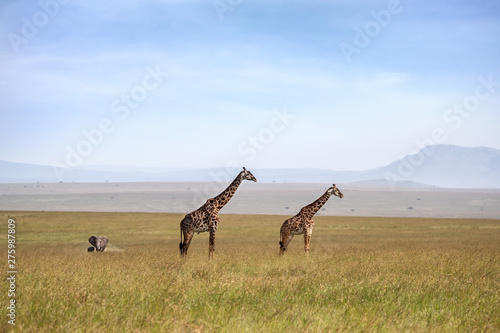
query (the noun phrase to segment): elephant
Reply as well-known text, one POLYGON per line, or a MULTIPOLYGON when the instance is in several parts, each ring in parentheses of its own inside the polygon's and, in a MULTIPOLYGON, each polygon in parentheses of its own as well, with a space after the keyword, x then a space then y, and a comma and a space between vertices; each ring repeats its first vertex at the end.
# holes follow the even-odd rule
POLYGON ((87 251, 90 252, 94 252, 95 250, 96 249, 92 246, 90 247, 88 247, 87 251))
POLYGON ((104 236, 91 236, 89 239, 90 244, 92 244, 95 248, 97 252, 102 252, 104 251, 106 247, 108 242, 108 238, 104 236))

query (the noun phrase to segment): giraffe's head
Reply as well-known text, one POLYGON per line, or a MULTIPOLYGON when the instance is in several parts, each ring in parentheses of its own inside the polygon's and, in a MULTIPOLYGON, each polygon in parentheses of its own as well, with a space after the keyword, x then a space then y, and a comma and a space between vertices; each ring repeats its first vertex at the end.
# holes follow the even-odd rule
POLYGON ((257 182, 257 180, 250 171, 247 171, 245 167, 243 167, 242 176, 244 180, 248 180, 252 181, 257 182))
POLYGON ((336 186, 334 183, 333 186, 329 188, 329 192, 333 195, 334 195, 340 198, 343 198, 344 196, 336 186))

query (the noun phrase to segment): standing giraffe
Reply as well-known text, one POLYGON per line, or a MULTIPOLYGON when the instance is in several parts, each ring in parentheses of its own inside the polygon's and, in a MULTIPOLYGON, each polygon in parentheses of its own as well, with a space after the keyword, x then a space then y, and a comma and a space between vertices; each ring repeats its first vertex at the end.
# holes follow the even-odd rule
POLYGON ((244 167, 243 170, 225 190, 217 196, 209 199, 198 209, 186 215, 180 224, 181 240, 179 247, 181 256, 186 256, 190 243, 195 232, 197 233, 209 231, 210 232, 209 243, 209 258, 213 258, 213 253, 215 249, 215 236, 220 220, 218 213, 230 200, 243 180, 257 181, 250 171, 249 172, 244 167))
POLYGON ((334 183, 322 196, 312 203, 302 208, 298 214, 286 220, 282 225, 280 231, 280 257, 285 252, 294 235, 304 234, 304 248, 307 255, 309 252, 310 239, 314 224, 312 218, 328 200, 332 194, 343 199, 343 194, 338 189, 334 183))

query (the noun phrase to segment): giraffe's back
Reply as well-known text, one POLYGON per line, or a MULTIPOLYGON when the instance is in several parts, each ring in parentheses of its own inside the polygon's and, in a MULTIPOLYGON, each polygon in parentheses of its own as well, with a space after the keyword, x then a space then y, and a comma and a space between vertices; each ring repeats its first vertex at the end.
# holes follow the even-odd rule
POLYGON ((307 223, 309 222, 304 220, 301 216, 297 215, 288 219, 282 224, 281 231, 283 233, 289 233, 295 235, 304 234, 310 226, 311 223, 307 223))
POLYGON ((213 212, 210 212, 204 209, 199 209, 187 214, 181 222, 181 229, 189 229, 194 231, 197 233, 205 232, 209 231, 210 223, 212 220, 213 212))

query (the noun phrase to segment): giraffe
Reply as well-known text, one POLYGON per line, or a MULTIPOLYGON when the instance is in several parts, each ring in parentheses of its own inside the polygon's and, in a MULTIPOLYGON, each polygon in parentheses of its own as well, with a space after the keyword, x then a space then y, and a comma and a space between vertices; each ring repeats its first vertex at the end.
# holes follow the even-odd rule
POLYGON ((307 255, 309 252, 310 239, 314 225, 312 218, 328 200, 332 194, 340 198, 343 198, 343 194, 338 189, 334 183, 322 196, 312 203, 302 208, 298 214, 286 220, 282 225, 280 231, 280 257, 285 252, 287 247, 295 235, 304 234, 304 248, 307 255))
POLYGON ((220 221, 219 212, 230 200, 243 180, 248 180, 256 182, 258 181, 251 173, 244 168, 243 169, 229 186, 221 193, 215 197, 209 199, 198 209, 186 215, 180 223, 180 242, 179 247, 181 256, 186 256, 190 243, 195 232, 197 233, 209 231, 209 258, 213 258, 213 254, 215 249, 215 235, 220 221))

